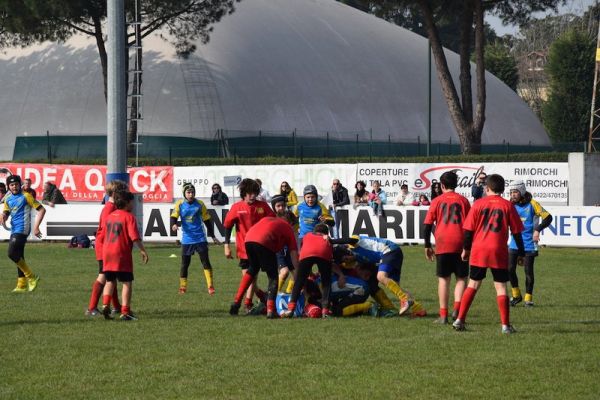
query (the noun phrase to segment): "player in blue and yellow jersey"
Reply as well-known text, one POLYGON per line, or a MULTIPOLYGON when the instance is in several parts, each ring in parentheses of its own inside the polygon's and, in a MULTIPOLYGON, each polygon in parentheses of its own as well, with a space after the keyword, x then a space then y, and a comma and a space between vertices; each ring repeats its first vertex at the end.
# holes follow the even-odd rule
POLYGON ((45 208, 39 203, 28 193, 21 190, 21 178, 17 175, 10 175, 6 181, 9 191, 5 197, 3 211, 0 215, 0 223, 4 225, 10 215, 11 218, 11 233, 8 250, 8 257, 16 264, 24 276, 19 275, 17 286, 12 292, 21 293, 35 290, 37 286, 39 279, 31 270, 24 258, 24 248, 31 230, 31 210, 35 209, 37 212, 33 228, 33 232, 38 238, 42 236, 39 228, 45 214, 45 208))
MULTIPOLYGON (((531 193, 527 192, 525 184, 520 180, 516 180, 510 187, 510 198, 522 221, 524 226, 524 231, 521 233, 525 248, 525 255, 523 263, 526 279, 525 307, 530 307, 534 305, 532 296, 534 284, 534 261, 538 254, 537 246, 540 232, 552 222, 552 215, 545 210, 538 202, 533 199, 531 193)), ((523 300, 519 286, 518 278, 516 272, 518 255, 517 244, 512 237, 509 247, 509 277, 512 288, 512 296, 510 300, 511 306, 515 306, 523 300)))
POLYGON ((184 294, 187 289, 187 283, 188 271, 192 255, 197 252, 204 270, 209 294, 212 295, 216 292, 213 285, 213 272, 208 253, 207 233, 215 243, 219 243, 214 234, 214 228, 212 224, 206 207, 203 202, 195 198, 195 187, 190 183, 183 184, 183 191, 184 199, 179 200, 175 203, 173 211, 170 217, 170 222, 171 228, 175 233, 178 229, 177 222, 181 218, 182 238, 182 249, 179 293, 184 294), (202 224, 204 223, 206 226, 206 234, 202 224))
POLYGON ((385 286, 398 298, 400 305, 399 314, 403 316, 410 308, 412 317, 422 317, 426 315, 426 311, 421 304, 410 297, 399 285, 403 260, 403 253, 399 245, 387 239, 372 237, 362 235, 349 238, 350 248, 358 262, 378 264, 377 278, 378 282, 385 286))
POLYGON ((294 215, 298 218, 299 228, 299 232, 298 236, 300 245, 301 247, 302 239, 307 233, 312 232, 317 224, 322 222, 330 226, 334 226, 334 220, 329 213, 326 207, 318 201, 318 193, 316 187, 313 185, 307 185, 303 191, 304 201, 298 204, 293 210, 294 215))

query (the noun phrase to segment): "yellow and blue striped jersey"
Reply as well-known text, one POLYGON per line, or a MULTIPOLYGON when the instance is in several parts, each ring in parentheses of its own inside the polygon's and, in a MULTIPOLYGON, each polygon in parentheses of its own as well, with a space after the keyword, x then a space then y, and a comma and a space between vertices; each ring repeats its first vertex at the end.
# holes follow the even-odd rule
POLYGON ((35 200, 28 192, 21 192, 17 194, 13 194, 12 192, 8 192, 4 199, 4 204, 3 211, 11 214, 11 231, 13 234, 17 233, 29 235, 31 231, 31 210, 42 207, 40 203, 35 200))

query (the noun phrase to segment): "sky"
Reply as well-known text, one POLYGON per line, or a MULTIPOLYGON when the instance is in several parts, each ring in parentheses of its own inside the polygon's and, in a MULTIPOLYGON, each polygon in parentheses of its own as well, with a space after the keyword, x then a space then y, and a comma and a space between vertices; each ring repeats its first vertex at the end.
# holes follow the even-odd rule
MULTIPOLYGON (((565 5, 560 7, 559 10, 558 15, 569 13, 581 15, 593 4, 595 4, 597 0, 569 0, 565 5)), ((514 35, 518 33, 518 26, 503 26, 501 20, 497 17, 488 14, 485 19, 493 28, 498 36, 502 36, 506 34, 514 35)), ((548 12, 544 13, 537 13, 534 15, 538 18, 542 18, 546 15, 553 14, 553 12, 548 12)))

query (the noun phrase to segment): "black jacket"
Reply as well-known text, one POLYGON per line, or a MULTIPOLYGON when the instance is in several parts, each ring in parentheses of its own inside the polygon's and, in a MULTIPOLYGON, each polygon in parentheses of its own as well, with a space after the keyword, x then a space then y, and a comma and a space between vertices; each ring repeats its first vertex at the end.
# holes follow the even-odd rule
POLYGON ((340 206, 349 205, 350 203, 348 192, 348 190, 340 184, 339 189, 337 190, 333 190, 332 192, 333 200, 333 204, 335 207, 340 206))

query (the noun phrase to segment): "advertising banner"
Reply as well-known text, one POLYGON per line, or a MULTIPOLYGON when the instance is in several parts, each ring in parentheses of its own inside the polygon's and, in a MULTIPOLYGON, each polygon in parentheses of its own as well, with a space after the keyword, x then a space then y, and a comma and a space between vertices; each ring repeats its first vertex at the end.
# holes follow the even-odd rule
MULTIPOLYGON (((423 244, 423 223, 428 207, 385 207, 385 218, 374 217, 369 207, 357 207, 347 206, 337 210, 336 215, 340 222, 340 233, 342 237, 361 234, 386 238, 398 243, 423 244)), ((541 233, 540 245, 560 247, 587 247, 600 248, 600 207, 566 207, 555 206, 544 208, 553 215, 553 223, 541 233)), ((102 205, 71 204, 73 205, 58 205, 54 208, 47 208, 46 217, 41 227, 44 239, 55 240, 67 240, 78 234, 94 235, 102 205)), ((143 204, 143 230, 144 240, 152 242, 172 242, 181 237, 181 232, 174 233, 170 230, 169 219, 172 208, 172 204, 143 204)), ((220 207, 208 206, 217 239, 222 240, 224 233, 223 221, 229 208, 228 206, 220 207)), ((10 232, 0 228, 0 240, 8 240, 10 232)))
MULTIPOLYGON (((184 182, 190 182, 195 185, 197 197, 207 198, 211 197, 211 187, 213 183, 218 183, 222 186, 227 186, 224 178, 234 176, 241 176, 241 178, 260 178, 264 188, 268 190, 271 195, 278 194, 281 181, 287 181, 301 199, 304 186, 311 184, 316 186, 320 195, 324 197, 326 202, 331 193, 332 180, 336 178, 349 190, 350 197, 354 192, 354 186, 356 178, 356 164, 304 164, 302 165, 247 165, 194 167, 174 167, 173 189, 176 197, 181 197, 181 188, 184 182)), ((236 187, 232 186, 222 188, 230 198, 230 203, 239 197, 236 187)))
POLYGON ((447 171, 453 171, 457 173, 459 179, 456 191, 472 201, 471 187, 481 171, 487 174, 499 174, 503 176, 506 182, 506 190, 503 197, 509 198, 508 185, 515 180, 522 180, 533 197, 543 205, 568 205, 568 190, 569 172, 568 163, 487 163, 483 164, 469 163, 425 163, 413 164, 399 163, 371 164, 357 164, 357 180, 365 180, 369 189, 373 181, 379 180, 388 197, 388 204, 392 204, 399 192, 401 184, 408 184, 409 190, 418 198, 422 193, 430 197, 432 183, 438 181, 441 175, 447 171))
MULTIPOLYGON (((61 191, 67 202, 100 202, 104 195, 105 178, 107 167, 96 165, 91 166, 50 164, 27 164, 5 163, 0 165, 0 180, 4 180, 7 175, 19 175, 23 179, 28 178, 32 180, 32 188, 36 190, 38 200, 42 199, 44 182, 53 182, 61 191)), ((132 192, 142 193, 144 202, 171 202, 173 198, 173 167, 133 167, 128 169, 130 176, 130 187, 132 192)))

